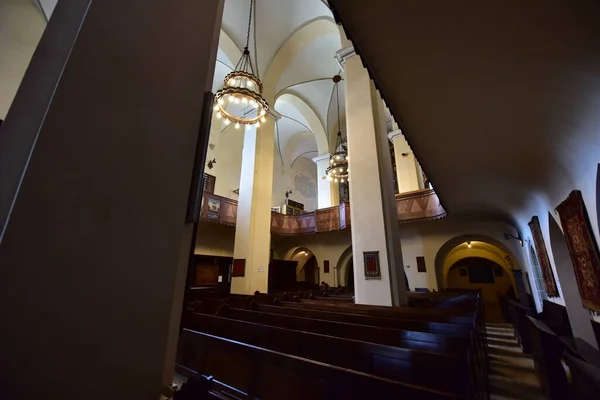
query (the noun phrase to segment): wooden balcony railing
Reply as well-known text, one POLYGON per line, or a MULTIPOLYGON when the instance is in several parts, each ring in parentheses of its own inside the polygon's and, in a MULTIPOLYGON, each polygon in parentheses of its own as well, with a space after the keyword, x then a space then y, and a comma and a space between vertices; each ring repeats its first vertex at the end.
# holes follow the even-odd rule
MULTIPOLYGON (((286 215, 275 212, 271 212, 271 233, 278 235, 291 235, 312 234, 346 229, 351 226, 350 203, 343 203, 338 206, 318 210, 297 215, 286 215)), ((396 200, 398 219, 400 223, 415 221, 437 219, 445 217, 447 215, 433 189, 415 191, 396 195, 396 200)), ((201 220, 233 226, 236 224, 238 204, 236 200, 205 193, 202 201, 201 220)))

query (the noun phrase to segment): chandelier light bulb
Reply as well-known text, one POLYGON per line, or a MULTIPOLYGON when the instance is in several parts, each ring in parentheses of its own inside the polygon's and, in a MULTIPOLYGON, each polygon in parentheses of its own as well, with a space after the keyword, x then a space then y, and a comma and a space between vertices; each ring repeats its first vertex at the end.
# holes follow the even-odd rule
POLYGON ((258 108, 259 106, 260 105, 256 102, 255 102, 252 104, 254 108, 258 108))
POLYGON ((218 104, 221 105, 223 105, 224 104, 224 100, 221 98, 218 99, 218 104))
POLYGON ((344 183, 344 179, 342 177, 340 180, 341 183, 344 183))
POLYGON ((228 119, 224 119, 224 121, 225 125, 229 125, 230 124, 230 120, 228 119))
POLYGON ((228 100, 230 103, 234 101, 234 97, 233 95, 229 95, 228 98, 228 100))
POLYGON ((219 109, 219 105, 215 105, 213 108, 214 111, 218 111, 219 109))
POLYGON ((250 105, 255 106, 253 105, 257 104, 255 100, 253 99, 252 98, 249 102, 250 105))
POLYGON ((240 100, 237 96, 234 101, 237 105, 238 104, 240 103, 240 100))
POLYGON ((217 112, 216 115, 217 119, 221 119, 222 117, 222 116, 221 112, 217 112))
POLYGON ((266 118, 264 116, 261 118, 261 122, 264 123, 266 122, 266 118))
POLYGON ((334 182, 338 182, 338 178, 336 178, 335 177, 334 182))
POLYGON ((260 126, 260 122, 256 122, 255 126, 257 127, 255 128, 259 128, 260 126))
POLYGON ((240 128, 240 124, 238 123, 236 123, 235 126, 236 129, 239 129, 240 128))
POLYGON ((262 116, 266 114, 266 111, 263 109, 261 109, 260 114, 262 116))
POLYGON ((250 80, 248 80, 246 85, 248 88, 252 88, 254 85, 254 83, 250 80))
POLYGON ((245 96, 242 100, 242 103, 247 104, 248 102, 248 100, 245 96))

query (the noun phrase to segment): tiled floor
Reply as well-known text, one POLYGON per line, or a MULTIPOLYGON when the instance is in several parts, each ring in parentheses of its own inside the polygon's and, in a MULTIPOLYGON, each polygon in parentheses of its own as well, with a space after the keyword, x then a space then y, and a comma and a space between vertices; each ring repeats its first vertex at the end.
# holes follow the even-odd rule
POLYGON ((512 400, 516 399, 541 400, 545 398, 541 390, 536 374, 533 361, 529 355, 523 354, 515 338, 512 325, 507 323, 486 323, 491 372, 490 376, 491 400, 512 400))

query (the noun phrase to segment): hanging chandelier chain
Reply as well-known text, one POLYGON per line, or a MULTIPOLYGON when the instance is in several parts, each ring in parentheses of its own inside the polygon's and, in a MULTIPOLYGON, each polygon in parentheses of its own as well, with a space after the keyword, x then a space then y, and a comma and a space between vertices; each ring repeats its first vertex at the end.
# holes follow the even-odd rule
POLYGON ((250 0, 250 8, 248 24, 247 35, 246 41, 246 45, 245 49, 248 50, 249 48, 249 44, 251 32, 251 27, 252 19, 254 4, 254 0, 250 0))

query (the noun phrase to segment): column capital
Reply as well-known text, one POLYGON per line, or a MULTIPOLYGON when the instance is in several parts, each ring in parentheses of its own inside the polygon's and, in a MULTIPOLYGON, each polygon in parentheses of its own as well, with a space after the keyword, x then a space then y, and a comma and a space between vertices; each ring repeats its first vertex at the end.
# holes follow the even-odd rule
POLYGON ((353 45, 349 45, 349 46, 343 48, 337 51, 336 52, 334 57, 342 69, 344 69, 345 62, 350 58, 356 55, 355 49, 354 49, 353 45))
POLYGON ((270 116, 276 121, 280 119, 281 119, 281 114, 272 108, 269 108, 268 115, 270 116))
POLYGON ((329 159, 331 155, 330 153, 327 153, 319 155, 316 157, 312 158, 312 161, 317 164, 321 162, 325 161, 329 162, 329 159))
POLYGON ((397 130, 390 132, 387 134, 390 141, 393 143, 397 138, 402 137, 403 137, 402 131, 400 130, 397 130))

